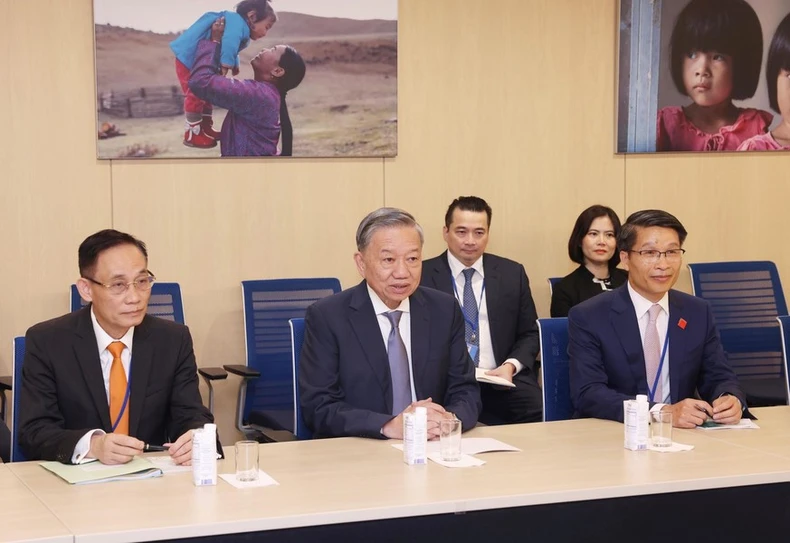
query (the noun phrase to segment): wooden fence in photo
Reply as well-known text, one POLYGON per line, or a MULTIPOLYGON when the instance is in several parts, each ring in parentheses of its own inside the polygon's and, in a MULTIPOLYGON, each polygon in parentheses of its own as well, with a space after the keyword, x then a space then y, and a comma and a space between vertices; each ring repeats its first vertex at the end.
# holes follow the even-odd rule
POLYGON ((180 87, 176 85, 168 86, 140 87, 136 89, 119 91, 115 90, 101 93, 99 97, 99 111, 118 117, 133 118, 176 116, 183 113, 184 96, 180 87))

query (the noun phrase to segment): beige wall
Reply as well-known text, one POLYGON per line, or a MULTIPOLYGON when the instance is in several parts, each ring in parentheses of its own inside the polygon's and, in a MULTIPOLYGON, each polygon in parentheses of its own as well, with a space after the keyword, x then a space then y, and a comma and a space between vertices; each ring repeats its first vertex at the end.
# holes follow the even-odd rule
MULTIPOLYGON (((790 262, 782 242, 783 207, 787 191, 788 155, 614 156, 616 0, 400 0, 399 43, 399 156, 388 160, 96 161, 91 0, 0 0, 6 23, 0 37, 3 115, 0 133, 0 249, 7 258, 0 275, 6 285, 0 306, 0 374, 11 373, 11 337, 23 334, 29 325, 67 311, 67 285, 76 279, 76 246, 91 232, 110 226, 135 233, 150 245, 150 265, 160 279, 181 281, 199 365, 244 362, 240 286, 241 279, 321 275, 338 276, 345 288, 358 280, 351 259, 355 226, 367 211, 384 204, 403 207, 415 213, 427 231, 426 257, 442 251, 441 232, 444 210, 452 197, 472 193, 485 197, 495 209, 490 250, 523 262, 531 278, 539 314, 547 317, 549 296, 545 278, 571 271, 564 246, 572 223, 581 208, 603 202, 622 214, 644 207, 661 207, 676 213, 691 232, 687 245, 689 261, 765 258, 775 260, 788 281, 790 262)), ((218 416, 223 439, 232 440, 235 381, 219 384, 218 416)), ((689 289, 686 275, 679 287, 689 289)))

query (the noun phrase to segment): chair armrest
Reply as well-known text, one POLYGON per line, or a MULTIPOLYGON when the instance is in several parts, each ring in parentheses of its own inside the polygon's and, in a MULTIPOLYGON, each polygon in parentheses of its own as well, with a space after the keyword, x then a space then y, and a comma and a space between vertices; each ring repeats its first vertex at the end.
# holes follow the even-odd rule
POLYGON ((198 373, 203 377, 208 380, 222 380, 227 378, 228 374, 224 369, 217 367, 205 367, 198 369, 198 373))
POLYGON ((256 370, 252 369, 245 365, 224 365, 223 368, 229 372, 233 374, 247 379, 260 377, 260 372, 256 370))
POLYGON ((0 378, 0 391, 2 391, 6 390, 11 391, 12 389, 12 377, 10 376, 3 376, 1 377, 0 378))

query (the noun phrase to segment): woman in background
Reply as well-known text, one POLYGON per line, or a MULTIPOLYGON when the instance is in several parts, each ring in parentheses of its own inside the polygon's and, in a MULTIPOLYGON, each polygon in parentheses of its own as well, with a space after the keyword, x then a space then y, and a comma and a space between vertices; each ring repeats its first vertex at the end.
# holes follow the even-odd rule
POLYGON ((620 286, 627 281, 627 272, 616 267, 620 263, 619 253, 616 247, 621 224, 617 215, 610 207, 595 205, 583 211, 577 219, 568 242, 568 252, 570 259, 580 265, 576 270, 562 279, 553 289, 550 313, 552 317, 567 317, 570 308, 596 295, 620 286))

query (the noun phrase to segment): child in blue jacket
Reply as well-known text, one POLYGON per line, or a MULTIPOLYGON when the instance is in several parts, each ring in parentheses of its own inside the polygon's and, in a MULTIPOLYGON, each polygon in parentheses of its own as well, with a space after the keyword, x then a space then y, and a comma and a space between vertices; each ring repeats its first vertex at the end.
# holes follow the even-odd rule
POLYGON ((243 0, 236 6, 235 11, 208 12, 203 15, 177 38, 170 43, 170 47, 175 55, 176 72, 184 94, 184 109, 186 117, 186 124, 183 143, 188 146, 200 148, 216 147, 219 133, 213 130, 212 105, 198 98, 190 91, 188 83, 194 62, 198 44, 201 39, 210 39, 212 25, 220 16, 225 18, 225 30, 221 44, 221 68, 224 76, 229 70, 236 76, 239 71, 238 53, 248 46, 249 42, 264 37, 277 20, 277 15, 268 0, 243 0))

